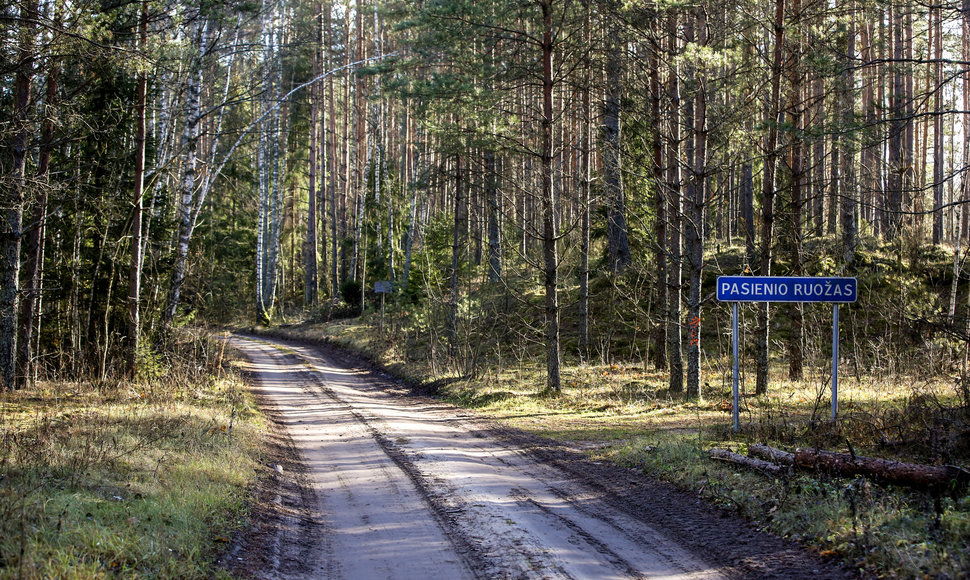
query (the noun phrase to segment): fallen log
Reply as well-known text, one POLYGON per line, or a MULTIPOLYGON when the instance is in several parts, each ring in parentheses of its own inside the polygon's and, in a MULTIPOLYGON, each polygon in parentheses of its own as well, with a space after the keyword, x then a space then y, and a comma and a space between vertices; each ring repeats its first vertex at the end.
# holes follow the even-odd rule
POLYGON ((758 444, 752 444, 748 450, 748 455, 754 457, 774 463, 785 465, 794 465, 794 454, 775 448, 766 445, 758 444))
POLYGON ((784 470, 782 466, 766 461, 732 452, 728 450, 719 448, 711 448, 709 451, 709 457, 714 460, 723 461, 758 470, 771 475, 780 475, 784 470))
POLYGON ((955 466, 934 466, 864 457, 856 455, 801 448, 794 453, 794 463, 798 468, 820 471, 848 477, 860 475, 867 477, 884 484, 901 485, 924 491, 937 492, 965 489, 970 482, 970 472, 955 466))

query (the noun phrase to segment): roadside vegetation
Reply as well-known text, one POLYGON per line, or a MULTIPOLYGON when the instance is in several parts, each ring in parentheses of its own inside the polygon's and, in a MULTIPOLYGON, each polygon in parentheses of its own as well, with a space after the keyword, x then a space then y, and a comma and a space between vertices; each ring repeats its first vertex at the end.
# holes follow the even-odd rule
POLYGON ((139 380, 67 381, 38 381, 27 388, 0 393, 0 578, 113 578, 117 577, 208 578, 218 574, 213 564, 245 517, 264 428, 263 420, 236 370, 227 362, 224 347, 200 333, 181 332, 168 350, 144 362, 139 380))
MULTIPOLYGON (((964 362, 966 342, 949 333, 938 308, 949 285, 946 270, 949 258, 942 253, 935 260, 920 248, 911 259, 875 251, 859 274, 860 303, 843 309, 839 422, 829 422, 831 307, 805 305, 806 372, 803 381, 788 380, 785 353, 775 344, 769 393, 755 397, 753 353, 742 356, 741 431, 731 431, 729 306, 711 303, 705 317, 705 398, 693 400, 669 391, 669 374, 650 364, 647 308, 630 289, 639 286, 632 273, 618 282, 596 278, 592 336, 604 337, 588 362, 581 361, 574 347, 564 360, 561 394, 546 392, 542 348, 529 321, 541 319, 526 288, 517 300, 491 293, 487 285, 467 287, 468 299, 462 302, 461 340, 451 348, 443 332, 445 305, 413 300, 386 304, 383 328, 375 301, 363 316, 255 329, 261 332, 310 342, 326 340, 360 353, 400 377, 451 402, 487 416, 580 449, 596 460, 612 461, 694 491, 720 507, 749 519, 756 527, 802 542, 823 554, 840 559, 869 576, 962 578, 970 567, 970 496, 962 489, 939 494, 878 484, 869 480, 795 471, 772 477, 709 459, 706 451, 714 446, 744 453, 750 444, 761 443, 789 450, 807 447, 935 465, 970 466, 970 394, 964 362)), ((736 267, 737 248, 725 248, 706 274, 710 278, 736 267)), ((788 321, 780 307, 771 319, 780 338, 788 321)), ((573 333, 565 332, 563 344, 576 344, 573 333)), ((325 306, 315 316, 328 318, 325 306)), ((743 322, 754 324, 752 312, 743 322)), ((333 311, 346 314, 346 305, 333 311)))

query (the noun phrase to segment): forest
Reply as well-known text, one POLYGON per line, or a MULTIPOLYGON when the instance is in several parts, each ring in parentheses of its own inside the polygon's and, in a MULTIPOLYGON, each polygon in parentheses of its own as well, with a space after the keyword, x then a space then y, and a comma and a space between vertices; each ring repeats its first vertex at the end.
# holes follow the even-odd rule
MULTIPOLYGON (((970 240, 970 0, 924 3, 911 0, 655 0, 647 3, 604 0, 14 0, 0 7, 0 389, 12 392, 45 381, 106 382, 151 379, 170 359, 179 333, 193 328, 365 320, 381 351, 428 366, 431 378, 492 376, 513 363, 533 369, 537 392, 554 398, 577 384, 576 369, 588 364, 649 370, 656 390, 679 401, 720 401, 730 377, 730 310, 713 298, 717 275, 845 276, 859 278, 859 300, 843 310, 843 373, 901 384, 944 385, 938 404, 948 442, 920 459, 952 463, 970 438, 970 285, 966 262, 970 240), (375 293, 375 282, 390 282, 389 293, 375 293)), ((744 393, 758 397, 800 381, 824 384, 831 348, 830 311, 805 304, 742 307, 744 393)))
MULTIPOLYGON (((729 5, 598 2, 315 2, 209 3, 17 2, 3 9, 3 240, 0 365, 7 389, 43 374, 104 376, 137 371, 138 359, 173 326, 193 318, 274 320, 339 301, 359 308, 374 280, 393 281, 396 299, 427 309, 443 308, 440 331, 454 352, 469 293, 490 287, 517 297, 541 286, 541 318, 522 330, 544 346, 548 390, 559 391, 564 311, 569 311, 570 356, 589 357, 600 337, 590 335, 591 280, 608 279, 622 307, 641 312, 643 348, 658 368, 670 368, 670 390, 701 396, 706 266, 724 246, 743 247, 735 273, 853 275, 879 245, 899 259, 917 245, 953 255, 949 289, 922 316, 941 333, 966 338, 966 299, 959 293, 966 232, 968 7, 962 4, 776 2, 729 5)), ((793 307, 785 315, 784 349, 792 379, 803 375, 803 308, 793 307)), ((767 389, 772 311, 762 305, 754 328, 758 393, 767 389)))
MULTIPOLYGON (((559 391, 561 356, 598 357, 590 305, 597 279, 613 287, 614 310, 636 311, 641 331, 634 341, 657 368, 670 368, 670 390, 701 396, 705 307, 710 301, 705 275, 723 248, 741 248, 730 274, 854 275, 880 248, 897 263, 924 250, 952 256, 948 284, 928 308, 899 314, 924 320, 934 336, 967 338, 966 297, 960 293, 966 233, 968 7, 960 4, 788 1, 736 3, 456 2, 14 2, 3 9, 3 249, 0 360, 6 389, 41 376, 101 376, 132 373, 172 326, 192 320, 280 320, 327 305, 360 308, 375 280, 393 281, 395 301, 429 311, 453 356, 461 325, 469 325, 469 293, 541 294, 540 314, 519 330, 544 347, 548 390, 559 391)), ((792 379, 802 376, 805 344, 803 307, 776 313, 762 305, 753 328, 757 392, 767 390, 773 316, 785 319, 784 352, 792 379)))

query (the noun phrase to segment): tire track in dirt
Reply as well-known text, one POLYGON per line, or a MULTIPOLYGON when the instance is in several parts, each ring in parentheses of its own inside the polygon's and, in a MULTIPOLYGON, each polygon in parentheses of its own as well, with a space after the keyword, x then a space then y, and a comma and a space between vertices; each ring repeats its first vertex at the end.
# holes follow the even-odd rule
POLYGON ((728 521, 709 506, 698 506, 697 499, 622 468, 593 463, 557 444, 473 418, 437 401, 414 395, 381 373, 368 371, 350 357, 331 348, 233 338, 234 343, 253 360, 261 356, 262 390, 292 416, 283 421, 303 458, 323 525, 316 533, 330 534, 329 544, 321 537, 315 566, 302 570, 301 577, 346 578, 406 577, 411 578, 620 578, 659 577, 697 580, 729 577, 840 578, 849 576, 837 566, 825 562, 784 541, 758 533, 734 519, 728 521), (348 562, 345 550, 348 525, 357 530, 352 557, 359 559, 376 552, 369 542, 392 543, 401 559, 392 566, 378 558, 373 562, 348 562), (413 538, 391 532, 417 518, 436 529, 425 544, 407 548, 413 538), (380 514, 403 501, 408 504, 396 515, 407 521, 390 520, 380 514), (450 571, 428 569, 424 560, 431 553, 450 571), (755 550, 722 545, 737 540, 755 545, 755 550), (361 512, 348 517, 342 510, 361 512))

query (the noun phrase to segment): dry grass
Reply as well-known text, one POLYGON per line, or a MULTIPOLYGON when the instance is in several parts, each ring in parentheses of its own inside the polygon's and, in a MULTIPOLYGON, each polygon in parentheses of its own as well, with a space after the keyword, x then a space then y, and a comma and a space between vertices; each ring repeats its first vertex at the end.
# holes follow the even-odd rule
POLYGON ((90 578, 126 576, 173 578, 211 577, 214 555, 223 548, 244 514, 263 423, 237 374, 223 371, 221 361, 192 360, 193 365, 158 363, 156 377, 141 383, 42 383, 30 388, 0 395, 0 578, 90 578))

